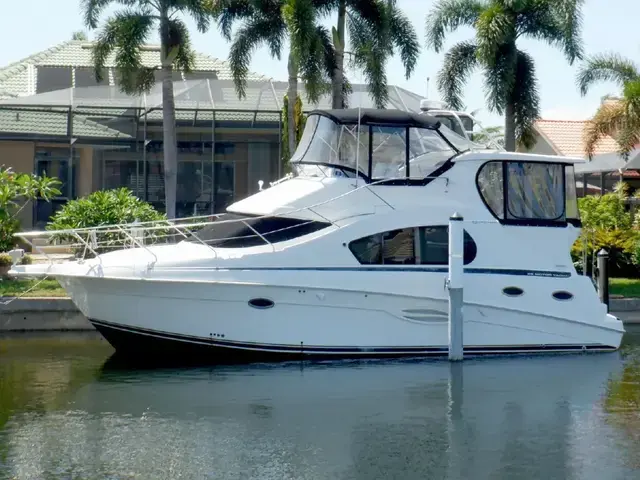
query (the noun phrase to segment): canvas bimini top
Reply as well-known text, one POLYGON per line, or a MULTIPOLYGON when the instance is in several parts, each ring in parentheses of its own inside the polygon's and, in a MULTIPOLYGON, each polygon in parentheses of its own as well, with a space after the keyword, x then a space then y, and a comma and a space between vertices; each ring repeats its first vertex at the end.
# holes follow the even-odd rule
POLYGON ((419 128, 435 130, 439 128, 441 124, 439 120, 429 115, 392 109, 349 108, 351 109, 328 109, 330 110, 319 109, 311 111, 308 115, 320 115, 329 118, 335 123, 341 125, 351 125, 355 124, 368 125, 399 126, 411 128, 419 128))

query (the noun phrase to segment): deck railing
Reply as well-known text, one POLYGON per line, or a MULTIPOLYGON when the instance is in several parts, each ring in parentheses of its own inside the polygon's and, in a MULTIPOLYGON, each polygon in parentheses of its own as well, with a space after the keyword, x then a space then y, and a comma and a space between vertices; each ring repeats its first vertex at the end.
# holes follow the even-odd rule
MULTIPOLYGON (((331 220, 316 210, 320 207, 366 189, 392 211, 395 207, 370 187, 392 180, 411 180, 412 178, 401 177, 360 184, 347 192, 309 206, 273 214, 232 219, 228 220, 221 214, 195 216, 177 219, 129 223, 70 229, 21 232, 14 234, 30 246, 33 252, 43 254, 49 263, 56 263, 56 259, 47 253, 48 247, 40 244, 35 240, 45 239, 58 250, 63 249, 74 256, 76 261, 82 262, 86 259, 96 257, 109 251, 131 248, 141 248, 150 254, 153 259, 149 266, 153 266, 157 260, 155 253, 149 247, 155 245, 174 243, 178 241, 189 240, 206 246, 216 255, 215 243, 252 237, 258 237, 275 251, 275 245, 269 240, 270 236, 288 229, 302 226, 314 220, 265 232, 258 231, 251 225, 254 221, 266 218, 284 217, 307 212, 333 226, 342 218, 331 220), (254 234, 247 236, 217 238, 212 240, 204 240, 197 235, 199 230, 213 225, 220 226, 224 224, 241 224, 254 234)), ((448 182, 448 178, 444 176, 430 177, 448 182)))

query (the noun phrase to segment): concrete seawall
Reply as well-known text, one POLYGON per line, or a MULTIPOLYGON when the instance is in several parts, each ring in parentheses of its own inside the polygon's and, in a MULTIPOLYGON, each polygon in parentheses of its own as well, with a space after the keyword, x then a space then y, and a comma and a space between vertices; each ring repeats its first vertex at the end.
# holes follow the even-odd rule
MULTIPOLYGON (((78 310, 70 299, 66 298, 21 298, 11 301, 8 305, 0 304, 0 332, 35 331, 90 331, 95 329, 82 313, 78 310)), ((10 299, 2 298, 1 300, 5 302, 10 299)))
MULTIPOLYGON (((0 332, 39 331, 91 331, 95 329, 82 313, 78 310, 69 298, 20 298, 12 301, 8 305, 0 304, 0 332)), ((626 324, 640 324, 640 298, 616 298, 610 300, 611 312, 626 324)), ((5 301, 9 298, 0 298, 0 301, 5 301)))

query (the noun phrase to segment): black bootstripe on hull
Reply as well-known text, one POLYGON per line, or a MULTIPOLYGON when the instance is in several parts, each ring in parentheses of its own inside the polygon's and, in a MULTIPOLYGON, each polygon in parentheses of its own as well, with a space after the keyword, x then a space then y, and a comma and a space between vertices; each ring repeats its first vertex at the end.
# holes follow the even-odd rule
MULTIPOLYGON (((448 353, 448 346, 382 347, 364 347, 348 346, 336 347, 275 345, 226 341, 218 338, 205 338, 171 333, 121 325, 91 319, 92 324, 116 350, 119 354, 132 355, 160 355, 164 357, 171 353, 178 351, 184 355, 198 357, 204 356, 251 357, 316 358, 356 357, 360 358, 418 356, 442 356, 448 353)), ((573 344, 563 345, 530 345, 466 346, 463 352, 474 355, 491 354, 546 353, 559 353, 585 351, 616 351, 614 347, 598 344, 579 345, 573 344)))

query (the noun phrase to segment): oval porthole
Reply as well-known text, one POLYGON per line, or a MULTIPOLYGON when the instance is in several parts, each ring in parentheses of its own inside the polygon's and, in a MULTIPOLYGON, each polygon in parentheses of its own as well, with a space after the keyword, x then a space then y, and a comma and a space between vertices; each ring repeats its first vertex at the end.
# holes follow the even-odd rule
POLYGON ((573 298, 573 294, 567 291, 557 291, 552 294, 553 298, 557 300, 564 301, 570 300, 573 298))
POLYGON ((524 291, 520 288, 519 287, 511 286, 512 287, 507 287, 503 288, 502 292, 507 296, 511 297, 515 297, 523 295, 524 291))
POLYGON ((249 302, 248 302, 251 307, 261 309, 265 309, 270 308, 274 306, 274 302, 271 300, 264 298, 256 298, 249 300, 249 302))

